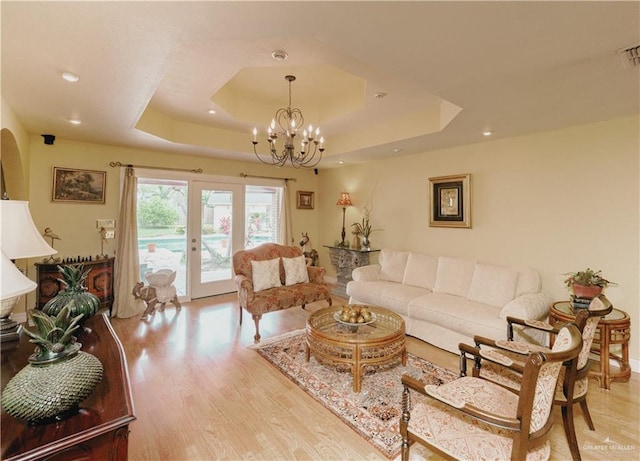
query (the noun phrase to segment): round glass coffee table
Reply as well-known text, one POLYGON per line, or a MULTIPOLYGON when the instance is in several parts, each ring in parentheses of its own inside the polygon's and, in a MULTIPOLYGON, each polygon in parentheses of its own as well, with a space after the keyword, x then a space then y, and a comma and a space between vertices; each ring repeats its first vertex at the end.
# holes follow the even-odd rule
POLYGON ((343 306, 339 305, 320 309, 311 314, 307 319, 305 351, 307 363, 312 355, 319 362, 327 366, 342 366, 346 365, 351 368, 353 379, 353 392, 361 392, 361 377, 365 366, 376 366, 391 365, 395 362, 406 365, 405 328, 405 322, 401 316, 385 308, 373 306, 367 306, 370 312, 375 315, 375 321, 365 325, 348 325, 338 321, 335 314, 341 312, 343 306))

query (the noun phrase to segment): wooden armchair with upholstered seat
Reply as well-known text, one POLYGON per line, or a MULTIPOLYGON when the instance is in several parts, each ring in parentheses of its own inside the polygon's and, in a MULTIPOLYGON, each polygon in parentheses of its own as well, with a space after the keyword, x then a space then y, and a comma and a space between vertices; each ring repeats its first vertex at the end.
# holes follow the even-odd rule
POLYGON ((307 266, 301 248, 293 246, 286 246, 273 243, 265 243, 255 248, 238 251, 233 255, 233 267, 235 274, 235 282, 238 289, 238 296, 240 312, 240 324, 242 324, 242 310, 244 309, 251 314, 255 324, 254 342, 260 341, 259 322, 263 314, 296 306, 300 306, 304 309, 306 304, 317 301, 326 300, 331 307, 332 303, 330 287, 324 280, 326 269, 314 266, 307 266))
MULTIPOLYGON (((584 419, 591 430, 596 430, 587 406, 588 375, 590 363, 589 354, 599 320, 612 311, 613 307, 606 297, 601 294, 592 300, 588 309, 578 309, 574 323, 581 333, 583 342, 582 348, 577 358, 575 368, 569 362, 562 368, 554 396, 554 404, 561 407, 564 429, 573 460, 579 461, 581 457, 575 432, 573 408, 576 403, 580 405, 584 419)), ((466 354, 472 355, 474 360, 473 376, 479 376, 511 389, 518 390, 521 384, 521 375, 492 361, 490 350, 497 349, 510 360, 521 363, 527 354, 534 351, 544 352, 550 350, 540 346, 513 340, 513 325, 516 324, 545 331, 552 335, 557 335, 559 330, 544 322, 538 322, 508 317, 507 341, 496 341, 481 337, 475 337, 476 349, 461 347, 461 375, 466 375, 466 354), (479 355, 474 352, 481 351, 479 355)))
POLYGON ((522 365, 511 363, 507 357, 502 360, 506 368, 512 368, 523 376, 519 393, 480 377, 462 377, 440 386, 426 385, 407 375, 403 376, 402 414, 400 422, 400 431, 402 438, 402 461, 408 461, 410 445, 417 442, 447 458, 464 460, 497 459, 501 460, 548 459, 550 452, 549 432, 553 422, 551 411, 554 392, 563 363, 569 361, 574 363, 582 345, 582 337, 574 324, 566 324, 560 330, 552 350, 548 352, 533 352, 527 355, 522 365), (417 392, 420 398, 413 398, 417 392))

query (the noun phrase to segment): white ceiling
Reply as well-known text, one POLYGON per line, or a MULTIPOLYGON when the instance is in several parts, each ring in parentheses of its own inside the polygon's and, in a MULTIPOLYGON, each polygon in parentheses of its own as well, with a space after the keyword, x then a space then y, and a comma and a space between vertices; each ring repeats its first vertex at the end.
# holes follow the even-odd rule
POLYGON ((287 105, 288 91, 284 75, 293 72, 292 103, 303 111, 308 122, 322 127, 327 149, 319 167, 333 167, 340 160, 350 164, 381 156, 400 155, 483 141, 482 130, 495 130, 491 140, 640 113, 639 68, 625 70, 616 51, 640 43, 640 2, 88 2, 1 2, 2 95, 30 133, 88 142, 145 148, 254 162, 250 132, 254 125, 264 131, 276 109, 287 105), (62 71, 75 72, 82 79, 73 85, 60 79, 62 71), (287 50, 288 60, 279 63, 270 56, 275 49, 287 50), (69 125, 68 118, 81 118, 81 126, 69 125), (375 98, 377 92, 387 93, 385 98, 375 98))

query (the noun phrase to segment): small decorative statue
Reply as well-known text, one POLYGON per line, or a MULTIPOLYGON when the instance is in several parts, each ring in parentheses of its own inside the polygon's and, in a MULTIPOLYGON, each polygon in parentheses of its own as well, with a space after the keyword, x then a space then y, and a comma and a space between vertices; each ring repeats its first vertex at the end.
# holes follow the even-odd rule
MULTIPOLYGON (((42 235, 44 237, 50 239, 51 243, 51 248, 54 248, 54 240, 62 240, 51 228, 47 227, 42 235)), ((43 259, 43 263, 56 263, 61 262, 61 259, 52 255, 47 258, 43 259)))
POLYGON ((173 303, 178 311, 182 308, 178 300, 175 286, 173 285, 176 275, 176 271, 162 269, 154 273, 149 272, 145 276, 150 285, 144 286, 144 282, 138 282, 134 287, 132 293, 136 299, 142 299, 147 306, 142 315, 141 320, 147 319, 149 315, 154 315, 156 304, 160 303, 160 311, 164 311, 165 304, 169 302, 173 303))
POLYGON ((317 250, 313 249, 309 238, 307 233, 303 232, 302 237, 299 243, 303 250, 303 256, 304 254, 307 266, 317 266, 318 262, 318 254, 317 250))

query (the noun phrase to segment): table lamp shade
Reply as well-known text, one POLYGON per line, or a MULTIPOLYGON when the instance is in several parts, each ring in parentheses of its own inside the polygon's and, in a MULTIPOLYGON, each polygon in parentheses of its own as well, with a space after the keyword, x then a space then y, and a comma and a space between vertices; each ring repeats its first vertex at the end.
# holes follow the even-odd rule
POLYGON ((6 256, 11 260, 52 255, 58 252, 48 245, 36 227, 33 221, 26 201, 8 200, 0 200, 0 215, 1 219, 0 234, 0 247, 6 256))
POLYGON ((35 282, 31 280, 19 271, 16 267, 4 253, 3 251, 0 251, 0 300, 3 300, 18 296, 33 291, 37 286, 35 282))
POLYGON ((341 192, 339 199, 336 204, 336 205, 344 207, 351 206, 352 206, 352 203, 350 198, 350 194, 347 192, 341 192))

